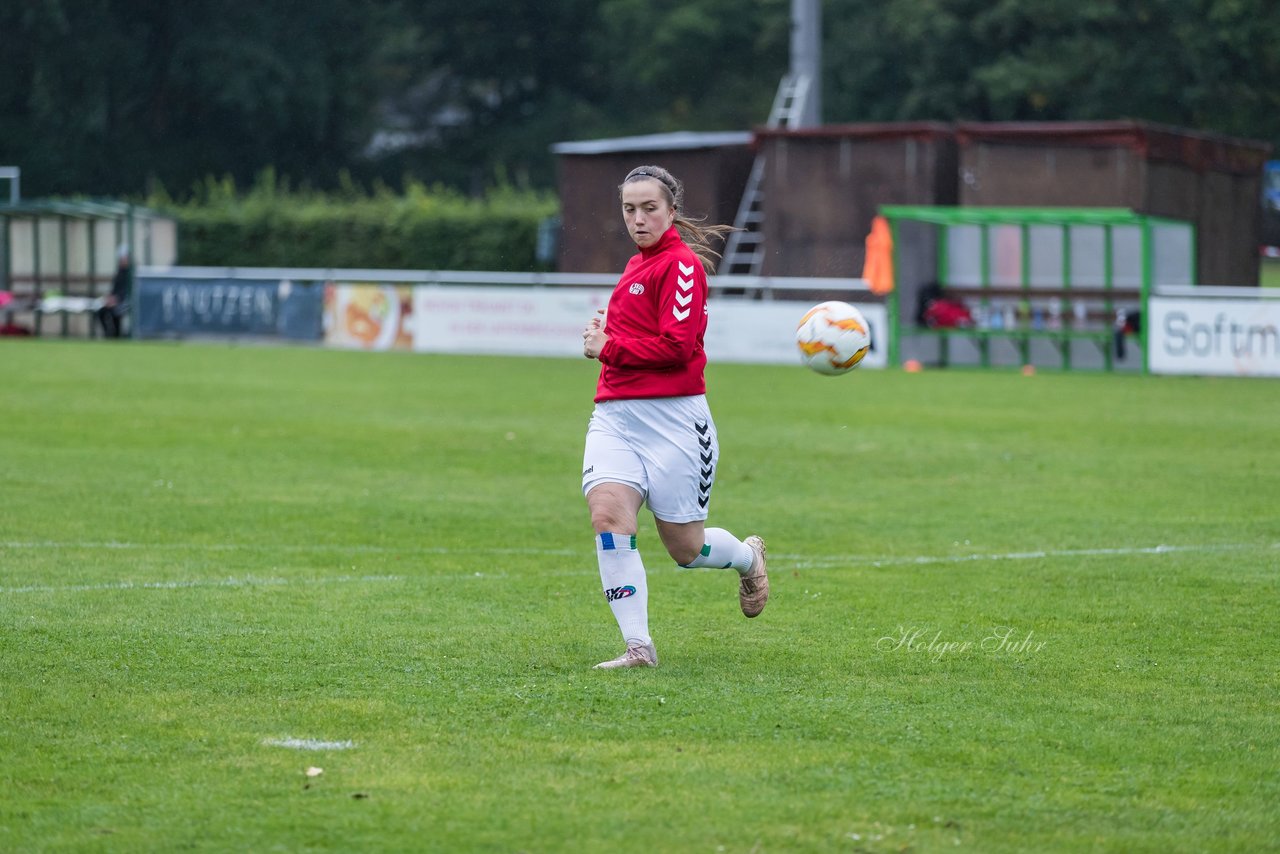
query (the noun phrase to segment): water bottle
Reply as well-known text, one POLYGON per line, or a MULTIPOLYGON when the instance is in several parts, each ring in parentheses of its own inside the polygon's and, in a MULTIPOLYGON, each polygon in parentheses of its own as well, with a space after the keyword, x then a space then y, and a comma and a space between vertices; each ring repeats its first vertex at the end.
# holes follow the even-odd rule
POLYGON ((1048 314, 1047 325, 1050 330, 1060 330, 1062 327, 1062 307, 1061 302, 1055 299, 1050 301, 1048 307, 1048 314))

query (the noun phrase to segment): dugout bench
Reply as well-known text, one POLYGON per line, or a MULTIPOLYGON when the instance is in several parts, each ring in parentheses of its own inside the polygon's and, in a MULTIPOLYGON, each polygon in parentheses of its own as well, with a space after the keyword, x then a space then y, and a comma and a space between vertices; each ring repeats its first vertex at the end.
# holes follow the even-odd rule
POLYGON ((1077 289, 1073 290, 1037 291, 1033 297, 1015 289, 974 288, 950 288, 945 295, 970 309, 975 318, 972 325, 952 326, 931 326, 919 323, 905 327, 902 335, 935 339, 937 343, 936 365, 946 367, 952 364, 952 341, 957 340, 969 343, 980 368, 993 367, 993 345, 1008 343, 1016 354, 1020 365, 1034 364, 1033 343, 1039 341, 1050 343, 1057 356, 1057 367, 1070 371, 1080 363, 1073 346, 1076 341, 1093 344, 1106 372, 1114 370, 1117 359, 1125 359, 1128 354, 1127 337, 1141 337, 1141 291, 1125 289, 1106 291, 1077 289))
POLYGON ((1152 286, 1192 284, 1195 270, 1195 233, 1192 224, 1110 208, 1011 208, 883 206, 880 210, 891 226, 894 282, 889 304, 894 331, 889 362, 897 365, 910 358, 946 366, 963 364, 986 368, 1004 364, 1031 365, 1039 363, 1072 371, 1087 362, 1108 371, 1128 362, 1128 339, 1133 338, 1137 369, 1147 370, 1145 336, 1141 320, 1152 286), (970 318, 954 325, 937 326, 926 323, 922 301, 935 293, 966 308, 970 318), (1093 354, 1091 358, 1074 346, 1079 343, 1093 354))
POLYGON ((129 203, 110 201, 69 200, 0 202, 0 296, 0 328, 12 334, 53 334, 92 337, 98 334, 96 311, 111 288, 121 247, 127 247, 133 265, 171 265, 176 257, 177 228, 175 219, 129 203))

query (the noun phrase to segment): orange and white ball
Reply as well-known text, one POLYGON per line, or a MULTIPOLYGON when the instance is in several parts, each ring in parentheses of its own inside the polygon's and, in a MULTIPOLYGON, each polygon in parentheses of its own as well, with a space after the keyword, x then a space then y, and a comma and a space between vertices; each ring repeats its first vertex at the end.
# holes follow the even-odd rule
POLYGON ((800 320, 795 334, 803 365, 818 373, 826 375, 837 375, 845 373, 858 366, 872 346, 871 329, 865 317, 855 306, 839 301, 826 301, 808 310, 800 320))

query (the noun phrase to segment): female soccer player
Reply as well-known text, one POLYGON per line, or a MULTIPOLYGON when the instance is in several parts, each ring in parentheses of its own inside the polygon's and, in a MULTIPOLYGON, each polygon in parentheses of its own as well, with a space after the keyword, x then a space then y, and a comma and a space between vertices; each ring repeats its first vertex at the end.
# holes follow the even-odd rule
POLYGON ((582 482, 596 538, 597 557, 604 591, 627 645, 623 656, 595 665, 599 668, 656 667, 657 654, 648 626, 646 572, 636 545, 637 515, 646 501, 668 554, 682 567, 732 567, 738 571, 740 608, 748 618, 761 614, 769 595, 764 541, 754 534, 741 541, 725 529, 704 527, 719 453, 716 429, 705 396, 703 339, 707 323, 707 269, 714 266, 710 239, 731 230, 725 226, 702 226, 682 216, 683 184, 662 167, 642 166, 630 171, 619 188, 624 223, 639 252, 630 259, 605 311, 590 320, 583 332, 585 356, 602 362, 593 411, 586 435, 582 482))

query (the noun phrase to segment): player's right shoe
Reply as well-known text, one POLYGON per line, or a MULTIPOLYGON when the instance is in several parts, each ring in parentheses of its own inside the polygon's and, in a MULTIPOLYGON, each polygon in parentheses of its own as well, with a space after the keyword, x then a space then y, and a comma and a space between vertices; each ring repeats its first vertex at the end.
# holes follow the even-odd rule
POLYGON ((658 663, 655 646, 651 644, 630 644, 623 656, 599 663, 592 669, 608 669, 638 667, 656 667, 658 663))
POLYGON ((762 612, 769 598, 769 584, 766 568, 766 549, 763 539, 757 535, 750 535, 743 541, 755 554, 750 570, 740 577, 740 585, 739 594, 741 610, 749 618, 756 617, 762 612))

